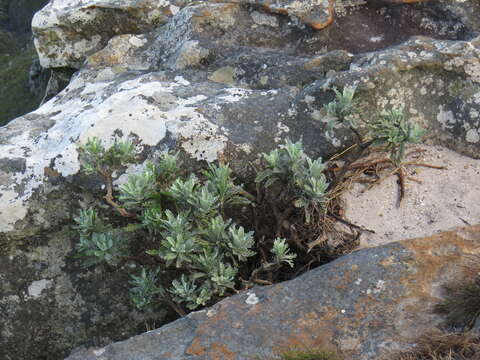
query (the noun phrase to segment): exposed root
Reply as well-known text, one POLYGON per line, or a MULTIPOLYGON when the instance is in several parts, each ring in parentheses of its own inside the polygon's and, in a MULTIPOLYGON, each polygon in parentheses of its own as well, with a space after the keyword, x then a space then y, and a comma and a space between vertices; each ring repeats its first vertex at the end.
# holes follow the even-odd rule
POLYGON ((430 164, 425 163, 413 162, 406 162, 401 165, 407 166, 410 165, 414 166, 418 166, 430 168, 444 170, 442 169, 447 169, 446 167, 442 166, 438 166, 430 164))
MULTIPOLYGON (((340 194, 353 183, 355 182, 368 184, 367 190, 383 181, 385 179, 392 175, 396 175, 398 179, 399 195, 398 205, 400 205, 406 194, 406 181, 410 180, 422 185, 422 181, 413 177, 409 176, 406 170, 408 167, 415 166, 443 170, 447 167, 415 161, 407 161, 400 164, 400 166, 396 166, 390 158, 378 158, 359 161, 349 164, 344 165, 349 167, 345 174, 343 183, 338 182, 337 188, 333 189, 332 196, 335 197, 340 194), (383 171, 394 168, 386 175, 381 174, 383 171)), ((417 148, 407 153, 405 157, 417 155, 427 150, 417 148)))

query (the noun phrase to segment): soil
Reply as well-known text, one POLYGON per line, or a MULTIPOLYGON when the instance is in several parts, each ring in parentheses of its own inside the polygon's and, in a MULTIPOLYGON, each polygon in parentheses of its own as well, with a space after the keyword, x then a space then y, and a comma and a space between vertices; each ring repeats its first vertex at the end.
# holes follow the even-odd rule
POLYGON ((383 170, 380 175, 382 180, 372 186, 356 182, 343 194, 342 199, 345 203, 345 218, 353 223, 374 231, 376 233, 362 232, 360 239, 360 248, 375 246, 403 239, 428 236, 455 227, 480 223, 480 160, 473 159, 454 152, 443 147, 422 145, 411 147, 426 150, 416 159, 406 159, 433 165, 446 166, 443 170, 411 165, 405 167, 405 174, 421 182, 406 178, 405 195, 399 206, 399 193, 398 176, 392 175, 393 167, 383 170))

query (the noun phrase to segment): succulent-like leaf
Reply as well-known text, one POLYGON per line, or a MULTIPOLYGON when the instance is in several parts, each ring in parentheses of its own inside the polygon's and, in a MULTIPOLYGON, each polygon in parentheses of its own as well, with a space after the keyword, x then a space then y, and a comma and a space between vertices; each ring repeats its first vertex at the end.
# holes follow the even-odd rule
POLYGON ((184 263, 189 263, 192 261, 192 257, 198 249, 198 246, 195 239, 192 234, 186 233, 172 233, 171 235, 166 237, 167 238, 162 239, 160 248, 158 250, 158 255, 166 261, 167 265, 174 263, 177 268, 181 268, 184 263))
POLYGON ((234 184, 234 178, 232 174, 232 171, 228 165, 221 165, 209 164, 208 170, 203 172, 203 173, 207 179, 207 186, 209 190, 217 196, 219 201, 222 206, 229 205, 244 205, 249 203, 248 199, 241 195, 242 191, 241 187, 234 184))
POLYGON ((271 251, 274 255, 274 259, 275 263, 279 264, 283 262, 283 263, 287 263, 290 267, 294 267, 293 259, 297 256, 295 253, 291 253, 288 244, 287 244, 285 239, 280 238, 276 238, 274 241, 273 247, 271 251))
POLYGON ((100 233, 108 231, 110 227, 104 224, 103 220, 99 217, 98 213, 92 208, 84 210, 80 210, 78 217, 74 218, 74 221, 78 224, 74 228, 79 231, 82 236, 89 236, 93 233, 100 233))
POLYGON ((125 254, 124 243, 120 237, 112 231, 102 233, 93 233, 89 236, 81 236, 79 242, 76 246, 77 250, 77 257, 85 259, 83 265, 87 267, 93 265, 101 263, 105 263, 113 265, 121 256, 125 254))
POLYGON ((178 178, 173 182, 168 191, 168 194, 181 206, 185 208, 190 208, 193 201, 194 201, 196 192, 198 186, 198 182, 197 178, 192 174, 187 180, 183 180, 178 178))
POLYGON ((150 169, 146 169, 140 174, 129 175, 128 182, 120 186, 120 192, 119 199, 126 208, 140 208, 146 206, 148 201, 152 199, 157 191, 155 173, 150 169))
POLYGON ((210 279, 212 282, 215 291, 218 295, 223 296, 225 291, 230 288, 234 288, 235 284, 234 280, 237 272, 237 270, 230 265, 219 262, 217 267, 210 274, 210 279))
POLYGON ((158 281, 158 274, 161 269, 156 269, 148 270, 142 267, 142 271, 139 276, 133 275, 131 276, 132 280, 131 282, 132 287, 130 290, 130 298, 137 309, 150 312, 153 311, 154 305, 154 299, 158 293, 160 296, 165 295, 165 291, 162 287, 157 285, 158 281))
POLYGON ((394 108, 387 113, 381 116, 370 125, 370 131, 371 137, 375 140, 373 145, 386 145, 386 149, 390 152, 391 161, 398 166, 404 158, 405 144, 409 142, 419 142, 424 133, 424 131, 418 125, 411 123, 406 120, 404 112, 402 108, 394 108))
POLYGON ((221 244, 226 242, 228 238, 227 230, 230 225, 232 221, 231 220, 225 221, 221 216, 217 216, 210 219, 206 224, 205 230, 203 232, 203 236, 208 242, 217 246, 221 246, 221 244))
POLYGON ((178 154, 172 154, 164 153, 161 157, 158 166, 158 175, 162 178, 164 182, 170 182, 178 176, 180 172, 181 163, 178 157, 178 154))
MULTIPOLYGON (((337 88, 332 89, 335 93, 335 99, 326 105, 324 107, 328 115, 332 117, 341 122, 344 122, 348 116, 352 114, 355 108, 355 103, 354 98, 356 90, 356 87, 352 87, 346 86, 341 93, 337 88)), ((350 123, 349 125, 355 125, 350 123)))
POLYGON ((248 257, 255 255, 255 252, 251 250, 254 244, 253 231, 245 232, 242 226, 237 227, 231 226, 228 230, 228 236, 229 234, 228 243, 228 247, 232 254, 238 258, 238 260, 243 261, 247 260, 248 257))

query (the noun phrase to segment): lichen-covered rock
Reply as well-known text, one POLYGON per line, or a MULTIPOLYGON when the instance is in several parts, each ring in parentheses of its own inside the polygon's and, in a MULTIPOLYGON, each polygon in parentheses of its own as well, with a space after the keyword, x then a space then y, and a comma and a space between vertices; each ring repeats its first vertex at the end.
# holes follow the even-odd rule
POLYGON ((339 72, 327 79, 318 81, 305 88, 301 96, 304 100, 298 111, 310 113, 312 117, 321 117, 321 110, 325 98, 332 87, 356 86, 358 97, 358 115, 359 123, 366 122, 381 112, 393 108, 404 108, 408 117, 428 130, 426 140, 435 143, 440 143, 450 148, 476 158, 480 157, 480 37, 467 41, 435 40, 423 37, 416 37, 396 47, 372 53, 359 55, 353 60, 348 71, 339 72))
POLYGON ((323 29, 331 23, 333 19, 333 5, 334 1, 330 0, 304 0, 302 1, 296 0, 231 0, 231 2, 244 3, 259 5, 271 12, 287 15, 287 14, 293 19, 297 19, 305 23, 310 25, 317 30, 323 29))
MULTIPOLYGON (((228 160, 240 178, 251 175, 251 165, 261 152, 269 151, 287 138, 302 140, 309 155, 328 157, 352 143, 352 134, 343 126, 335 127, 333 136, 327 136, 323 105, 334 99, 333 87, 358 86, 360 116, 366 121, 378 110, 404 105, 410 117, 428 127, 430 142, 442 142, 454 149, 478 156, 478 63, 479 39, 474 37, 478 25, 468 10, 478 6, 468 1, 458 6, 447 0, 416 5, 389 6, 382 2, 372 2, 356 7, 337 7, 336 21, 323 31, 316 31, 278 12, 268 12, 258 1, 205 2, 54 0, 35 17, 34 26, 37 45, 45 66, 79 68, 66 88, 36 111, 15 120, 0 130, 0 304, 2 312, 9 314, 0 324, 0 357, 7 359, 28 359, 60 354, 83 343, 101 345, 142 330, 146 319, 160 324, 163 314, 147 319, 133 311, 127 295, 128 282, 121 271, 108 276, 106 285, 101 272, 82 270, 73 256, 76 236, 71 230, 72 220, 79 208, 98 202, 102 190, 98 179, 86 178, 80 171, 76 147, 90 136, 97 136, 110 143, 115 136, 133 137, 142 153, 141 163, 167 150, 178 150, 193 169, 205 161, 228 160), (31 338, 25 338, 23 329, 30 329, 31 338), (413 35, 423 35, 407 41, 413 35)), ((142 166, 131 166, 126 172, 138 171, 142 166)))
POLYGON ((290 348, 307 351, 313 349, 337 352, 343 358, 353 360, 375 360, 391 358, 391 352, 411 346, 422 335, 427 333, 442 323, 442 317, 432 313, 432 307, 442 299, 441 285, 463 279, 468 256, 480 254, 480 225, 442 233, 431 237, 403 241, 380 247, 358 251, 309 272, 294 280, 271 286, 254 288, 224 300, 210 308, 190 315, 164 327, 119 343, 72 354, 67 360, 143 360, 220 359, 241 360, 259 357, 267 357, 290 348))
POLYGON ((32 28, 35 38, 35 42, 42 66, 47 68, 62 67, 79 68, 83 63, 86 56, 100 50, 112 36, 120 34, 137 34, 151 30, 167 21, 168 17, 177 12, 183 1, 138 0, 134 1, 128 0, 108 1, 92 0, 83 1, 71 0, 51 0, 42 10, 36 13, 32 22, 32 28))

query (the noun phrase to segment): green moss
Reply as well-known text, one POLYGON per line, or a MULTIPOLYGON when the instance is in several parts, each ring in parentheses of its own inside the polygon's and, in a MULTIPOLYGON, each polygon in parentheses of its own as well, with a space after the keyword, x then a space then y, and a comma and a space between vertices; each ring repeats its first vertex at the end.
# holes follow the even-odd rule
POLYGON ((28 82, 29 70, 36 56, 33 47, 15 55, 0 55, 0 126, 4 125, 9 121, 17 117, 32 111, 36 109, 41 101, 42 95, 34 95, 29 92, 28 82))

